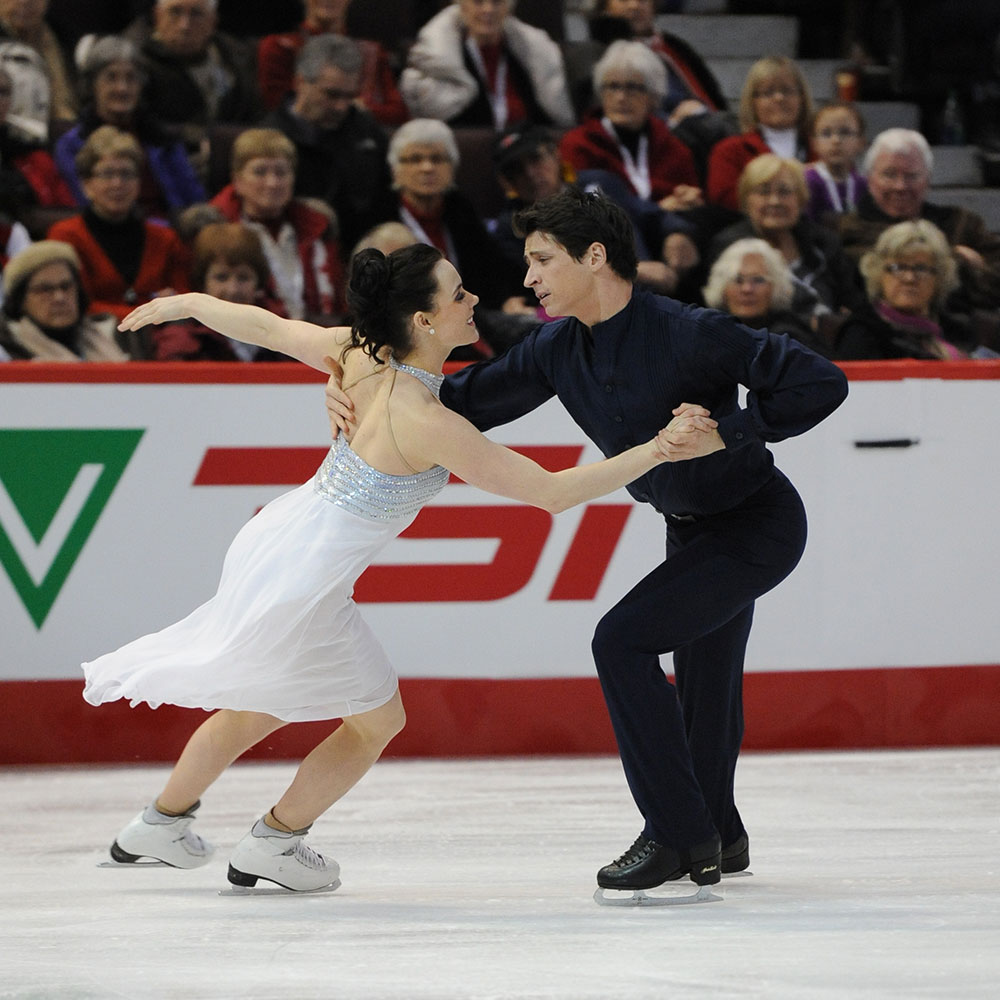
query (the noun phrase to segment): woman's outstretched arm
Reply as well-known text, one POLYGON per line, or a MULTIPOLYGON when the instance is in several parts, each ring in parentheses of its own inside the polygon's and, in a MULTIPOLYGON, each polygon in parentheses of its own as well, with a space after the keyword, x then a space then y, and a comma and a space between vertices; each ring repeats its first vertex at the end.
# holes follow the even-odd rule
POLYGON ((233 303, 202 293, 193 292, 153 299, 130 312, 119 325, 120 330, 136 330, 147 325, 158 324, 192 318, 233 339, 263 347, 289 356, 323 372, 330 372, 325 359, 331 357, 339 361, 350 340, 350 327, 322 327, 301 321, 286 319, 257 306, 233 303))

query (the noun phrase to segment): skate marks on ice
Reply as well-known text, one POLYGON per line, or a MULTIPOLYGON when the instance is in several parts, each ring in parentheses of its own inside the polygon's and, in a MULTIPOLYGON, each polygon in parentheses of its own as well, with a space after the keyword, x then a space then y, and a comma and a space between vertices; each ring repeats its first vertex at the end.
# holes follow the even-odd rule
POLYGON ((668 883, 661 886, 640 890, 622 890, 599 888, 594 892, 594 901, 603 906, 641 907, 658 906, 672 906, 713 902, 721 902, 725 898, 719 885, 683 886, 672 885, 668 883), (668 893, 669 888, 678 889, 675 893, 668 893), (694 892, 686 891, 693 888, 694 892))

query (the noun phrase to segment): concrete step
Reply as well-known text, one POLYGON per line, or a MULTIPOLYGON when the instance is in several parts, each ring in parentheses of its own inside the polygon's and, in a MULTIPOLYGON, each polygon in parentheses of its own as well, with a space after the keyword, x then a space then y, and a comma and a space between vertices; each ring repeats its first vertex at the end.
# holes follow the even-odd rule
POLYGON ((796 56, 798 43, 798 22, 796 18, 770 15, 684 14, 659 15, 656 25, 662 30, 677 35, 687 42, 705 59, 745 57, 749 54, 796 56))
POLYGON ((1000 232, 1000 190, 988 188, 950 187, 940 187, 933 190, 928 198, 929 202, 936 204, 958 205, 981 216, 990 230, 994 232, 1000 232))
POLYGON ((973 146, 933 146, 934 164, 931 181, 932 187, 976 188, 981 187, 983 182, 983 174, 977 148, 973 146))
MULTIPOLYGON (((737 103, 750 68, 759 58, 772 53, 762 52, 754 56, 738 58, 713 58, 706 60, 709 66, 719 81, 725 96, 731 101, 737 103)), ((833 99, 835 92, 834 76, 842 62, 837 60, 804 59, 797 61, 805 77, 814 101, 820 103, 833 99)))
POLYGON ((917 105, 907 102, 892 101, 884 102, 872 102, 860 101, 857 105, 865 119, 867 136, 869 140, 882 131, 892 127, 899 127, 919 130, 920 120, 920 112, 917 105))

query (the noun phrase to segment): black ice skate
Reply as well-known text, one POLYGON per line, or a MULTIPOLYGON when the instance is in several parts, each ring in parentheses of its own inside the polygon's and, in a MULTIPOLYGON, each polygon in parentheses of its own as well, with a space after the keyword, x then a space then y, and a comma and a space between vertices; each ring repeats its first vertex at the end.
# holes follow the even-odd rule
POLYGON ((749 851, 749 843, 747 835, 743 833, 739 838, 729 845, 723 847, 721 854, 721 872, 723 878, 747 877, 753 874, 749 869, 750 860, 749 851))
POLYGON ((659 844, 641 835, 620 858, 599 870, 597 877, 599 887, 594 894, 595 901, 603 905, 673 905, 685 903, 720 901, 722 897, 714 893, 710 887, 719 883, 721 876, 721 846, 718 836, 691 849, 678 850, 659 844), (683 895, 649 895, 646 891, 680 879, 686 875, 699 887, 696 893, 683 895), (607 890, 627 892, 632 895, 606 895, 607 890))

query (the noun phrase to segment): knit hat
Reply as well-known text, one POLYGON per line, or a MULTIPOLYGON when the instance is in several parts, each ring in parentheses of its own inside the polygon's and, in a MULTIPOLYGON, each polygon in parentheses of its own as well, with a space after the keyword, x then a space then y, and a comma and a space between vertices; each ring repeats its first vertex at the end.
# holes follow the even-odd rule
POLYGON ((558 142, 553 132, 544 126, 536 125, 511 127, 499 137, 494 147, 493 160, 496 167, 501 173, 510 169, 528 156, 536 153, 541 148, 556 146, 558 142))
POLYGON ((19 288, 39 269, 51 263, 66 262, 78 277, 82 264, 74 247, 67 243, 56 240, 41 240, 30 245, 13 256, 4 268, 2 277, 4 293, 8 299, 14 296, 19 288))

